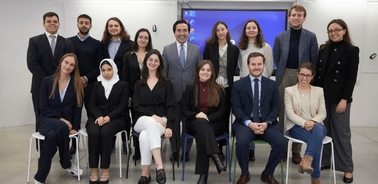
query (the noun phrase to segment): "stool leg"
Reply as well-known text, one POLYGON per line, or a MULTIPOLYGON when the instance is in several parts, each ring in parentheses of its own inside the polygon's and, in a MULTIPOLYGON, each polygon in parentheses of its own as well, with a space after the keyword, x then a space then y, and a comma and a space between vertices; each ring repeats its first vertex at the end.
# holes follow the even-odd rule
POLYGON ((88 162, 87 151, 86 146, 84 138, 85 136, 81 134, 82 138, 82 142, 84 150, 84 155, 86 163, 86 167, 89 167, 89 162, 88 164, 89 160, 88 162))
MULTIPOLYGON (((76 163, 78 170, 80 170, 80 166, 79 153, 79 147, 78 149, 79 145, 78 136, 76 136, 72 139, 75 139, 76 145, 76 153, 75 155, 76 159, 75 157, 76 163)), ((80 181, 80 174, 78 174, 78 181, 80 181)))
MULTIPOLYGON (((182 181, 184 181, 184 177, 185 165, 186 151, 185 152, 186 148, 187 144, 186 145, 187 139, 188 138, 185 134, 184 142, 184 146, 183 151, 184 149, 183 153, 182 166, 182 181)), ((177 159, 179 159, 178 157, 177 159)), ((174 163, 174 160, 173 161, 174 163)))
POLYGON ((31 137, 29 143, 30 141, 29 148, 28 163, 28 170, 27 179, 27 183, 29 183, 30 173, 30 169, 31 155, 32 143, 33 137, 31 137))
POLYGON ((122 176, 122 159, 121 161, 122 157, 121 152, 122 147, 121 143, 122 139, 121 135, 122 137, 122 133, 119 133, 118 136, 118 145, 119 149, 118 147, 119 151, 119 176, 121 180, 122 176))
POLYGON ((334 148, 332 140, 330 143, 331 145, 331 149, 332 153, 331 151, 332 157, 332 166, 333 172, 334 184, 336 184, 336 180, 335 167, 334 152, 334 148))

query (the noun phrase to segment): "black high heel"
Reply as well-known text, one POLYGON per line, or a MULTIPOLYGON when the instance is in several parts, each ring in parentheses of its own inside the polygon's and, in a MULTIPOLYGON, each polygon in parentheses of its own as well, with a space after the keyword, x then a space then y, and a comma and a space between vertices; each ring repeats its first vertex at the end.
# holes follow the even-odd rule
POLYGON ((208 174, 201 174, 197 183, 198 184, 207 184, 208 174))
POLYGON ((216 153, 212 155, 211 156, 211 157, 214 162, 218 172, 218 174, 221 174, 227 171, 227 170, 220 158, 218 154, 216 153))

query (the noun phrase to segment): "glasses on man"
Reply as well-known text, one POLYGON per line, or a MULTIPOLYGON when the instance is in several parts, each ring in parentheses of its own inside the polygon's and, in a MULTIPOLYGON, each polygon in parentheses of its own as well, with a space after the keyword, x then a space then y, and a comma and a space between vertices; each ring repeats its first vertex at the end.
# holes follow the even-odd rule
POLYGON ((311 74, 307 74, 301 73, 298 75, 302 78, 309 78, 313 76, 311 74))
POLYGON ((333 30, 328 30, 327 33, 330 34, 335 33, 336 34, 343 30, 344 29, 339 29, 337 28, 333 30))

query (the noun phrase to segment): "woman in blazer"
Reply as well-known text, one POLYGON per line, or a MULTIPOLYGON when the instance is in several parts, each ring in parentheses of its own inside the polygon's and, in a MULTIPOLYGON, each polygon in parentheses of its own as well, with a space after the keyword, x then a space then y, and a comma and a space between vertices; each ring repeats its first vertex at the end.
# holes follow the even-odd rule
MULTIPOLYGON (((226 108, 223 119, 223 131, 229 133, 229 119, 231 107, 231 95, 234 78, 235 71, 239 55, 239 50, 236 46, 231 43, 231 39, 227 24, 223 21, 219 21, 214 24, 212 31, 211 37, 206 41, 206 45, 204 51, 204 60, 210 60, 215 68, 214 74, 216 79, 216 82, 224 87, 226 94, 226 108)), ((220 142, 219 147, 221 152, 222 160, 224 160, 224 155, 222 151, 222 146, 225 145, 225 142, 220 142)))
POLYGON ((86 124, 88 135, 89 168, 91 168, 90 183, 94 184, 98 183, 105 184, 109 182, 109 173, 110 159, 112 150, 114 135, 120 131, 130 129, 130 124, 126 120, 126 108, 129 95, 128 86, 126 82, 120 81, 117 72, 117 67, 113 60, 109 59, 105 59, 101 61, 99 68, 101 73, 99 77, 100 81, 95 83, 92 93, 89 110, 90 112, 90 116, 86 124), (98 166, 100 157, 100 162, 101 174, 100 176, 98 166))
POLYGON ((224 126, 222 122, 226 108, 226 104, 225 93, 223 87, 215 82, 215 72, 213 64, 210 60, 205 60, 200 62, 197 68, 197 74, 192 84, 188 85, 183 96, 183 116, 187 118, 185 124, 188 135, 189 134, 195 135, 196 140, 197 152, 195 170, 195 174, 201 174, 197 184, 203 184, 207 183, 209 166, 209 158, 212 158, 220 175, 222 173, 227 170, 219 156, 220 151, 214 136, 220 135, 224 133, 224 126))
MULTIPOLYGON (((112 17, 107 20, 103 34, 102 40, 101 40, 104 56, 104 58, 108 58, 112 59, 115 63, 118 69, 118 75, 122 80, 123 74, 123 58, 125 54, 131 49, 133 43, 134 42, 130 40, 130 36, 127 32, 123 24, 119 18, 115 17, 112 17)), ((122 136, 123 144, 123 150, 126 154, 127 150, 126 146, 128 144, 125 142, 126 138, 124 137, 126 136, 123 132, 122 136)), ((131 120, 130 119, 129 113, 127 113, 126 116, 128 124, 131 120)), ((127 137, 130 133, 130 130, 127 128, 127 137)), ((115 142, 115 136, 114 139, 115 142)))
POLYGON ((142 77, 135 85, 135 89, 133 97, 133 106, 135 113, 136 123, 134 127, 135 132, 139 133, 139 137, 141 156, 142 174, 137 184, 148 184, 151 182, 150 167, 153 156, 156 167, 156 179, 157 183, 162 184, 166 183, 166 178, 161 155, 161 135, 164 134, 166 138, 171 138, 174 128, 176 113, 176 106, 173 89, 171 82, 167 80, 163 74, 163 69, 164 67, 162 57, 159 51, 154 48, 147 53, 143 62, 142 77))
MULTIPOLYGON (((146 55, 146 53, 152 49, 152 40, 150 32, 146 28, 142 28, 137 31, 131 50, 124 55, 123 62, 123 74, 122 81, 126 81, 129 86, 129 96, 128 107, 130 108, 133 122, 132 127, 136 124, 135 112, 131 107, 132 103, 132 95, 133 97, 135 83, 141 78, 141 72, 143 64, 143 61, 146 55)), ((135 161, 140 159, 139 141, 137 137, 133 136, 134 145, 135 149, 134 156, 132 157, 135 161)))
POLYGON ((300 64, 297 74, 298 82, 296 85, 286 88, 284 97, 286 113, 286 124, 285 128, 289 133, 291 137, 301 140, 307 143, 307 145, 304 156, 301 162, 300 161, 298 172, 311 174, 311 180, 312 184, 320 184, 320 161, 322 142, 327 132, 322 120, 326 119, 325 103, 323 89, 319 87, 311 86, 310 83, 315 74, 315 67, 309 62, 304 62, 300 64))
POLYGON ((44 78, 42 82, 40 97, 40 109, 41 113, 38 120, 37 129, 39 133, 45 136, 44 147, 40 153, 40 157, 38 161, 38 170, 34 177, 36 183, 44 183, 51 168, 51 162, 58 148, 59 149, 60 163, 62 167, 68 172, 74 175, 82 174, 84 171, 71 164, 69 150, 69 134, 76 134, 80 128, 82 103, 84 92, 82 84, 80 80, 78 61, 75 54, 70 53, 64 55, 60 61, 55 74, 44 78))
MULTIPOLYGON (((315 80, 315 85, 323 87, 326 105, 327 117, 324 122, 328 131, 328 136, 332 137, 335 145, 335 164, 336 170, 344 172, 344 176, 343 181, 350 184, 353 180, 353 166, 351 141, 350 118, 350 111, 354 87, 356 82, 359 60, 359 48, 353 45, 352 41, 349 35, 349 31, 346 23, 340 19, 334 19, 329 23, 327 27, 329 39, 326 43, 320 46, 317 63, 318 71, 315 80)), ((329 169, 330 167, 331 149, 327 144, 324 148, 322 160, 322 169, 329 169)))

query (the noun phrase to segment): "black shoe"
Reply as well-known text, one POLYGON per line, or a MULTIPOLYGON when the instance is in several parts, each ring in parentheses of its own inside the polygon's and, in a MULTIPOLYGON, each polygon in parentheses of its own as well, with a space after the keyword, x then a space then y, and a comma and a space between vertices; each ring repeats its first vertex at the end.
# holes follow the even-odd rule
POLYGON ((138 184, 149 184, 151 181, 151 176, 148 177, 148 178, 144 176, 141 176, 138 182, 138 184))
POLYGON ((166 178, 164 169, 159 169, 157 170, 156 171, 156 179, 157 183, 161 184, 165 184, 166 182, 166 178))
POLYGON ((177 161, 178 157, 178 153, 177 152, 173 152, 170 157, 170 161, 177 161))
POLYGON ((141 157, 139 153, 139 155, 135 153, 132 158, 135 162, 136 161, 140 159, 141 157))
POLYGON ((218 154, 216 153, 212 155, 211 156, 211 157, 214 162, 218 172, 218 174, 221 174, 227 171, 227 170, 220 158, 218 154))
POLYGON ((346 183, 352 183, 353 181, 353 176, 350 178, 348 178, 344 176, 343 178, 343 182, 346 183))
MULTIPOLYGON (((189 152, 187 152, 185 156, 186 158, 185 157, 185 162, 189 161, 190 160, 189 156, 189 152)), ((182 154, 181 160, 183 160, 183 158, 184 154, 182 154)))
POLYGON ((198 184, 207 184, 208 174, 201 174, 197 183, 198 184))
POLYGON ((72 146, 71 147, 69 150, 70 155, 74 155, 76 152, 76 147, 72 146))
POLYGON ((249 153, 249 161, 253 161, 251 162, 255 161, 255 151, 254 150, 250 150, 249 153))

